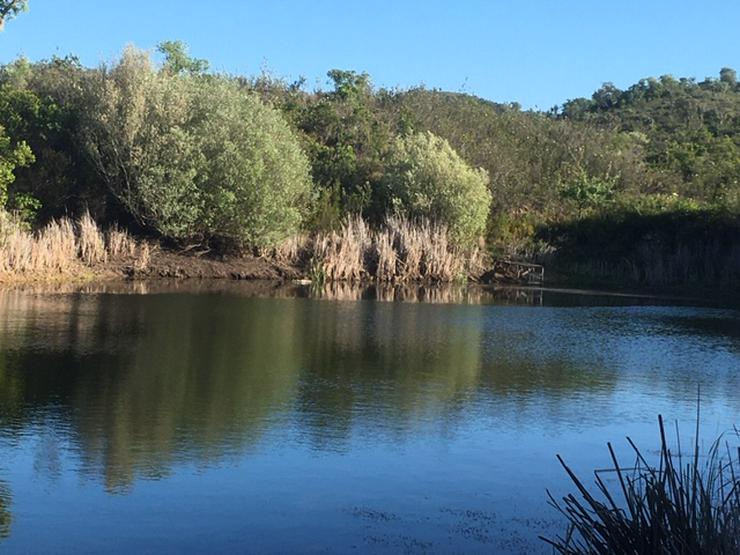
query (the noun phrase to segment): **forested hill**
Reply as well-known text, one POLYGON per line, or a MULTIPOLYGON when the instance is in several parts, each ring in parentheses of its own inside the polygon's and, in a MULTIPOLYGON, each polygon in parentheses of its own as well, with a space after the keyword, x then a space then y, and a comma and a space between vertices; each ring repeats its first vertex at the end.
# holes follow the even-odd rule
POLYGON ((653 168, 672 175, 676 186, 687 194, 717 200, 736 193, 740 168, 740 90, 735 71, 729 68, 722 68, 719 79, 709 79, 699 82, 692 78, 676 79, 670 76, 644 79, 623 91, 608 82, 588 99, 581 98, 566 102, 559 113, 562 118, 612 128, 618 131, 640 134, 643 138, 646 159, 653 168))
POLYGON ((426 89, 391 90, 374 87, 368 74, 342 70, 329 70, 329 88, 317 90, 266 75, 238 76, 209 72, 207 61, 191 58, 182 43, 161 43, 162 64, 153 62, 147 54, 130 48, 117 64, 86 68, 73 56, 34 63, 20 59, 0 67, 0 158, 4 164, 0 182, 0 204, 38 226, 50 218, 90 210, 98 222, 118 222, 177 242, 240 243, 246 247, 256 236, 242 224, 259 220, 260 241, 271 243, 291 232, 313 232, 336 228, 349 214, 359 214, 376 226, 390 213, 401 210, 413 217, 433 217, 455 226, 476 211, 474 230, 484 233, 492 254, 536 258, 553 250, 571 227, 587 220, 624 221, 653 214, 706 213, 735 218, 740 210, 740 92, 734 71, 724 67, 718 77, 698 82, 691 78, 646 78, 623 91, 607 83, 590 97, 571 100, 548 112, 524 111, 517 103, 494 103, 471 95, 426 89), (468 179, 485 182, 490 194, 477 195, 478 207, 457 187, 468 179), (244 150, 244 156, 269 156, 256 165, 238 156, 220 156, 223 145, 244 150), (237 138, 263 136, 266 153, 258 153, 237 138), (284 221, 270 212, 277 197, 288 212, 284 221), (269 167, 270 179, 252 175, 269 167), (278 154, 294 158, 290 169, 278 154))

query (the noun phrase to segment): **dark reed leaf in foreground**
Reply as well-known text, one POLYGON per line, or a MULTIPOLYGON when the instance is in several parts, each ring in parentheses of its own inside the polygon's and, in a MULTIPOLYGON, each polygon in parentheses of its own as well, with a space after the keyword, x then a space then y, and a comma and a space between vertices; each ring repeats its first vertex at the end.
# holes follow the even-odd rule
POLYGON ((569 494, 559 502, 547 491, 551 503, 568 521, 568 528, 563 537, 541 538, 561 554, 740 554, 740 444, 740 432, 736 428, 731 438, 719 437, 704 455, 700 455, 698 420, 693 451, 687 461, 682 455, 679 437, 676 454, 668 447, 663 419, 658 416, 661 442, 660 458, 656 465, 649 463, 631 439, 626 438, 636 455, 635 465, 628 468, 621 466, 611 445, 607 444, 614 468, 595 472, 596 484, 595 492, 590 491, 561 458, 557 457, 577 489, 577 495, 569 494), (599 475, 606 471, 615 473, 617 485, 610 488, 599 475), (736 442, 733 448, 730 438, 736 442))

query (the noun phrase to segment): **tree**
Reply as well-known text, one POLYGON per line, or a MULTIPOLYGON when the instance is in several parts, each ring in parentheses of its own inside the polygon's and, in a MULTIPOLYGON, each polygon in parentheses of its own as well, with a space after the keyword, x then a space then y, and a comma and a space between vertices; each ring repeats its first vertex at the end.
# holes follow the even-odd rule
POLYGON ((598 208, 602 207, 613 198, 616 179, 607 175, 605 178, 591 176, 582 168, 578 168, 573 178, 567 180, 561 184, 559 191, 562 198, 575 202, 579 216, 583 216, 584 210, 591 208, 598 208))
POLYGON ((305 148, 312 163, 312 173, 319 195, 318 211, 314 216, 314 221, 318 227, 330 227, 341 221, 340 212, 362 213, 365 218, 379 224, 385 214, 385 208, 380 201, 378 195, 385 169, 387 156, 393 144, 395 133, 387 114, 382 111, 367 74, 335 69, 327 73, 333 84, 333 90, 318 93, 299 115, 297 125, 304 135, 305 148))
POLYGON ((18 167, 25 166, 33 162, 34 158, 31 150, 25 142, 15 143, 6 135, 4 127, 0 126, 0 210, 5 209, 8 198, 8 187, 15 179, 14 170, 18 167))
POLYGON ((0 31, 3 30, 5 22, 11 20, 19 14, 28 10, 28 0, 0 0, 0 31))
POLYGON ((390 207, 413 218, 425 218, 447 225, 454 238, 461 244, 471 244, 484 232, 492 200, 487 172, 482 169, 473 169, 460 157, 447 141, 428 131, 403 137, 397 139, 387 176, 387 183, 390 207))
POLYGON ((155 70, 146 54, 129 48, 115 67, 101 69, 90 84, 91 107, 85 133, 90 154, 106 184, 138 221, 165 236, 178 240, 223 240, 242 246, 271 246, 299 229, 310 191, 308 163, 289 127, 278 112, 225 78, 214 77, 207 79, 155 70))
POLYGON ((187 53, 187 45, 181 41, 162 41, 157 46, 157 51, 164 55, 165 59, 163 68, 175 74, 189 73, 190 74, 200 74, 205 73, 209 67, 207 60, 192 58, 187 53))
POLYGON ((720 70, 720 81, 726 83, 731 87, 735 87, 737 84, 737 75, 735 70, 729 67, 725 67, 720 70))
POLYGON ((79 138, 79 121, 88 108, 87 100, 82 93, 82 85, 89 71, 74 57, 54 58, 33 63, 21 58, 0 68, 0 123, 14 140, 26 142, 36 158, 31 166, 17 169, 11 199, 14 208, 21 196, 32 196, 40 201, 39 221, 44 221, 52 217, 77 213, 88 208, 96 218, 101 218, 106 211, 115 209, 91 164, 79 138))

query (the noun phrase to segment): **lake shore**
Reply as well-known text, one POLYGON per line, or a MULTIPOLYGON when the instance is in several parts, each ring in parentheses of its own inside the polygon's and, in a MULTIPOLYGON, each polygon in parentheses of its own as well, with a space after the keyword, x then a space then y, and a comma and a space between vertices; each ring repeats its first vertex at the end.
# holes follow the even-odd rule
MULTIPOLYGON (((0 288, 29 288, 42 292, 92 291, 97 292, 125 291, 168 292, 175 291, 230 290, 248 281, 251 288, 262 292, 291 290, 290 296, 303 296, 292 289, 313 287, 315 296, 337 300, 342 299, 358 300, 369 295, 380 300, 440 300, 470 302, 470 294, 463 295, 459 292, 472 286, 498 291, 497 298, 517 297, 501 292, 510 290, 558 293, 674 299, 690 303, 719 303, 729 306, 740 306, 740 299, 736 291, 697 286, 649 286, 595 279, 585 280, 562 273, 549 272, 543 286, 531 286, 485 272, 468 276, 468 281, 448 282, 412 281, 387 283, 369 279, 357 281, 336 280, 312 281, 309 265, 296 263, 272 256, 241 255, 221 256, 194 253, 160 246, 152 246, 146 264, 136 255, 111 257, 90 264, 79 260, 60 270, 51 271, 0 273, 0 288)), ((538 304, 527 296, 527 304, 538 304)))

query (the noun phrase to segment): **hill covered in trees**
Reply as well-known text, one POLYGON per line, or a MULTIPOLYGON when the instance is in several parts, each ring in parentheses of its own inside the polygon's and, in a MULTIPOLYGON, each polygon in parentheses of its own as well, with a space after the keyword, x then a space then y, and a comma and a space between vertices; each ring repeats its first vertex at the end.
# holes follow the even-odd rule
POLYGON ((733 69, 723 68, 718 77, 701 81, 667 76, 645 79, 623 91, 607 83, 590 97, 571 100, 548 112, 524 111, 516 104, 498 104, 469 95, 428 89, 390 90, 374 87, 368 74, 332 69, 327 90, 308 90, 303 81, 290 82, 267 75, 238 76, 209 73, 207 61, 190 57, 180 42, 161 43, 162 64, 154 64, 146 54, 130 48, 116 64, 86 69, 74 56, 33 63, 21 58, 0 68, 0 204, 32 227, 56 217, 88 211, 101 223, 119 222, 134 232, 181 244, 201 244, 218 250, 274 247, 295 234, 325 232, 339 228, 348 215, 359 215, 376 227, 392 215, 431 219, 449 227, 460 246, 484 243, 489 254, 546 261, 567 271, 577 268, 606 277, 656 283, 729 280, 737 276, 740 255, 734 241, 740 207, 740 89, 733 69), (689 229, 695 256, 682 250, 683 277, 674 272, 659 279, 640 268, 635 248, 653 249, 656 257, 677 255, 676 239, 689 229), (705 241, 715 244, 711 272, 687 270, 697 259, 706 268, 705 241))

